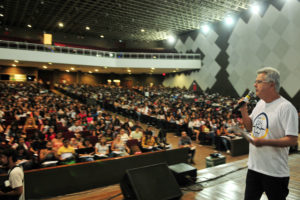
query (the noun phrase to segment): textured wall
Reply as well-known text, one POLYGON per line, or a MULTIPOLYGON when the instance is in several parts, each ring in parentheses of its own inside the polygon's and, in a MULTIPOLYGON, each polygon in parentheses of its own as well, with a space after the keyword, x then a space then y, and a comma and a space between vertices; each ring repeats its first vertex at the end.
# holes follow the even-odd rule
POLYGON ((176 87, 176 86, 189 88, 194 79, 204 91, 208 90, 218 92, 224 95, 237 96, 242 96, 247 89, 254 90, 253 83, 256 76, 256 70, 264 66, 271 66, 278 69, 281 74, 281 94, 289 99, 291 99, 296 106, 300 108, 300 96, 299 92, 300 84, 300 42, 299 38, 300 34, 300 2, 296 0, 283 1, 275 0, 265 4, 260 15, 252 15, 249 10, 246 10, 238 16, 234 26, 230 28, 225 26, 222 22, 213 25, 213 29, 205 35, 199 31, 182 35, 176 43, 175 48, 177 52, 197 52, 201 54, 203 58, 203 65, 200 71, 189 75, 179 74, 167 77, 163 83, 166 86, 176 87))

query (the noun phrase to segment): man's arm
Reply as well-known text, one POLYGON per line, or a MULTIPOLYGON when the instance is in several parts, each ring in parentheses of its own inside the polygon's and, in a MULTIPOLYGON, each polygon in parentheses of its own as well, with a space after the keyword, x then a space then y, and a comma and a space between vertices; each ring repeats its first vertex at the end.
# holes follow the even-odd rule
POLYGON ((242 115, 243 123, 247 131, 250 132, 252 131, 252 121, 250 117, 249 117, 247 105, 246 104, 240 108, 240 111, 242 115))
POLYGON ((296 145, 298 141, 298 137, 296 136, 289 136, 289 135, 279 139, 268 139, 252 138, 254 139, 249 141, 254 145, 258 147, 263 146, 283 147, 294 146, 296 145))
POLYGON ((17 187, 12 190, 12 191, 5 193, 1 191, 0 192, 0 196, 4 196, 2 195, 9 196, 20 196, 23 192, 23 186, 19 186, 21 187, 17 187))

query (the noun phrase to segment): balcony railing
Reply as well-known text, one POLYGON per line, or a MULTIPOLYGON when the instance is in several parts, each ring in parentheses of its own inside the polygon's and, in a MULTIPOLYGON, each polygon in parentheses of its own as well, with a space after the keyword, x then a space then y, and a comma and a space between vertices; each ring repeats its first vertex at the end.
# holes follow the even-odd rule
POLYGON ((61 53, 79 55, 91 56, 108 58, 125 59, 164 59, 197 60, 201 60, 200 54, 193 54, 171 53, 152 53, 120 52, 113 52, 97 50, 89 49, 78 48, 68 47, 64 47, 48 45, 30 43, 0 40, 0 48, 5 48, 23 50, 46 52, 61 53))

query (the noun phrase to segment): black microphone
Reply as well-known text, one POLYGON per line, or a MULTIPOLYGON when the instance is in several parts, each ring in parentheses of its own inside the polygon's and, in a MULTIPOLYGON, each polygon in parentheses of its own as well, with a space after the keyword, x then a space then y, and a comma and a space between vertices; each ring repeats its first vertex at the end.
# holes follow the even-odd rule
POLYGON ((254 92, 250 91, 249 92, 244 98, 243 101, 239 102, 233 109, 233 113, 234 112, 240 111, 239 110, 244 104, 249 102, 250 99, 254 97, 254 92))

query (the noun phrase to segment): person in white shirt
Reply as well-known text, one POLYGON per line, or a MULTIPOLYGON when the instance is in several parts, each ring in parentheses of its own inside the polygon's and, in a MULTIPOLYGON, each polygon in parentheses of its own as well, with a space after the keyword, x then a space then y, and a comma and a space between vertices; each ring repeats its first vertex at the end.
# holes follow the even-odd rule
POLYGON ((80 121, 77 121, 74 123, 75 124, 70 127, 67 129, 71 132, 78 133, 82 131, 83 131, 83 127, 81 126, 80 125, 80 121))
POLYGON ((8 169, 8 180, 3 184, 6 186, 5 191, 0 191, 0 199, 5 199, 5 197, 12 199, 21 200, 25 200, 24 178, 24 173, 22 168, 16 165, 17 156, 17 152, 13 149, 6 149, 2 152, 0 152, 0 158, 2 165, 8 169))
POLYGON ((250 116, 248 114, 247 104, 241 107, 240 109, 245 127, 251 134, 252 140, 250 140, 248 167, 248 171, 246 181, 245 200, 259 200, 264 191, 269 199, 286 199, 289 192, 288 186, 289 180, 288 155, 290 146, 294 146, 297 144, 298 136, 298 116, 295 107, 287 100, 279 95, 280 83, 280 73, 275 69, 268 66, 257 71, 257 76, 254 85, 256 92, 256 96, 260 98, 260 100, 253 110, 250 116))

